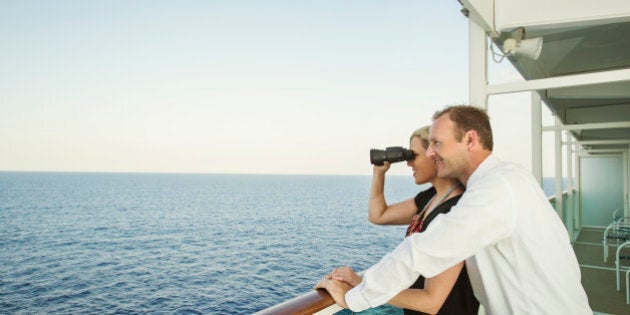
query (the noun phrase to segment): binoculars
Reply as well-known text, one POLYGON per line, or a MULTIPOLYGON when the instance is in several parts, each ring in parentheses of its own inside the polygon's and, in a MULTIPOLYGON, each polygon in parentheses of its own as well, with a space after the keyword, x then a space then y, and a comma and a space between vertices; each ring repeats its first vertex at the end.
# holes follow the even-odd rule
POLYGON ((370 150, 370 160, 371 164, 380 166, 384 164, 384 162, 394 163, 402 161, 409 161, 414 159, 416 155, 413 151, 406 149, 402 147, 387 147, 385 150, 373 149, 370 150))

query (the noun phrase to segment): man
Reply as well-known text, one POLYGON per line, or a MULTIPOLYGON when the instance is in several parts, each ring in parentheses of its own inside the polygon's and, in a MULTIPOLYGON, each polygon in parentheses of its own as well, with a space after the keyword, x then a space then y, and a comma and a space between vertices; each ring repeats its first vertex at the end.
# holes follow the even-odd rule
POLYGON ((475 295, 489 314, 593 314, 580 281, 580 270, 566 230, 538 184, 528 171, 501 161, 492 154, 492 132, 487 114, 481 109, 471 106, 452 106, 434 114, 427 156, 434 160, 439 176, 459 179, 466 187, 466 192, 450 213, 438 217, 424 233, 417 233, 407 238, 392 252, 387 255, 377 264, 366 271, 360 284, 353 288, 333 279, 324 280, 317 286, 326 288, 340 305, 358 311, 385 304, 400 291, 410 286, 420 273, 429 278, 465 259, 475 295))

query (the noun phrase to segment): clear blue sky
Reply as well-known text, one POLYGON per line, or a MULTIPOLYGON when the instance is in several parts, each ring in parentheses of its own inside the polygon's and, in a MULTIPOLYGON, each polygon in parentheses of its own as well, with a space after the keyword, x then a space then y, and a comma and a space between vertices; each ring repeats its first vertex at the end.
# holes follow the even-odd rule
MULTIPOLYGON (((430 116, 444 105, 466 103, 468 96, 467 20, 461 13, 458 1, 338 0, 302 1, 219 0, 215 1, 3 1, 0 6, 0 170, 47 171, 250 173, 331 174, 371 174, 368 156, 369 149, 406 144, 412 130, 430 123, 430 116)), ((497 150, 507 159, 517 159, 530 147, 527 139, 519 148, 507 144, 530 134, 512 134, 497 134, 497 150)), ((514 107, 500 105, 489 109, 494 122, 502 117, 514 115, 514 107)), ((507 120, 508 130, 529 128, 529 117, 522 127, 508 128, 516 122, 507 120)), ((409 174, 401 164, 393 172, 409 174)), ((515 76, 496 69, 497 76, 515 76)))

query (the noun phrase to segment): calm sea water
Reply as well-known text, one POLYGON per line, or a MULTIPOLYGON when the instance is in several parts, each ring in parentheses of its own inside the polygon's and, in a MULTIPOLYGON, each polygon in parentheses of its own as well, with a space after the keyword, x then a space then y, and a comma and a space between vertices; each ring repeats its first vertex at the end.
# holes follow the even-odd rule
MULTIPOLYGON (((348 264, 358 270, 367 268, 396 246, 403 237, 405 227, 386 227, 369 224, 366 218, 370 176, 311 176, 147 174, 49 173, 22 173, 0 172, 0 313, 49 314, 155 313, 164 314, 249 314, 310 291, 317 280, 334 267, 348 264)), ((413 183, 412 178, 391 176, 387 179, 386 192, 389 203, 409 198, 422 189, 413 183)), ((395 309, 385 309, 386 313, 397 313, 395 309)))

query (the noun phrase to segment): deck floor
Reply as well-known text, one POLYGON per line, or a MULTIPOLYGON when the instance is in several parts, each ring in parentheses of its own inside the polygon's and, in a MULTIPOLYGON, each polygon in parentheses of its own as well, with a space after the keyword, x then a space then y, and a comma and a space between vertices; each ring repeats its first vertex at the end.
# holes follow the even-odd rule
MULTIPOLYGON (((621 290, 616 292, 616 282, 614 258, 616 248, 613 246, 609 246, 608 262, 604 263, 603 258, 603 247, 601 242, 603 234, 603 229, 583 229, 578 238, 573 246, 581 268, 583 285, 588 296, 590 305, 594 312, 604 314, 620 314, 618 315, 630 314, 630 305, 626 304, 625 277, 625 273, 621 273, 621 290)), ((625 261, 625 265, 630 265, 630 262, 625 261)))

